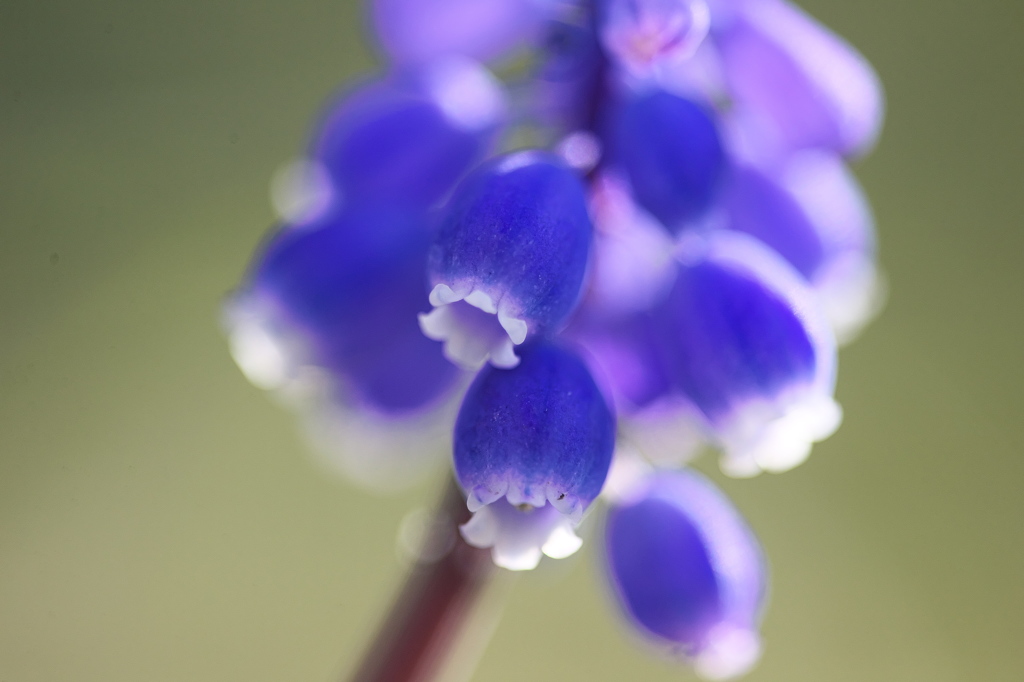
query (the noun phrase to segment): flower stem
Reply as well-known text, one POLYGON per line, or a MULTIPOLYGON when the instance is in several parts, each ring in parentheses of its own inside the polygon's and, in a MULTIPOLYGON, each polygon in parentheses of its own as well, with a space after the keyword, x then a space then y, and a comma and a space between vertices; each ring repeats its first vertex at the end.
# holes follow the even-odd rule
POLYGON ((355 672, 349 679, 353 682, 425 682, 435 679, 444 670, 464 628, 471 619, 475 605, 494 570, 489 551, 468 546, 456 527, 469 520, 469 515, 463 495, 453 480, 447 486, 419 558, 355 672))

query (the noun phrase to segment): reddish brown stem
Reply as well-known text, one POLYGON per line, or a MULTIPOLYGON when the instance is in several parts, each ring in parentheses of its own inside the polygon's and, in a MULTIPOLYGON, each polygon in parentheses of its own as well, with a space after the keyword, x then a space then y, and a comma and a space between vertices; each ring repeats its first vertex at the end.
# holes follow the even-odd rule
POLYGON ((441 671, 493 569, 489 551, 468 546, 458 532, 457 525, 467 521, 469 516, 464 497, 453 480, 447 487, 434 524, 426 539, 424 558, 413 569, 356 671, 349 679, 354 682, 429 682, 441 671), (448 548, 440 557, 436 556, 438 548, 448 548))

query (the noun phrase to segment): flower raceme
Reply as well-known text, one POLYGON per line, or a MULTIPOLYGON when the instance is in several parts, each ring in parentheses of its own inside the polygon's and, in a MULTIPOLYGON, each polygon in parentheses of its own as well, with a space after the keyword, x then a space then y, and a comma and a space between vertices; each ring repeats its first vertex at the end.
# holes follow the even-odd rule
POLYGON ((409 448, 411 436, 439 425, 453 434, 453 468, 473 516, 461 531, 469 544, 490 548, 496 564, 517 571, 574 553, 582 542, 575 531, 602 497, 608 497, 604 550, 614 593, 638 631, 689 658, 710 679, 737 675, 756 661, 765 565, 755 538, 726 498, 698 475, 681 470, 702 444, 720 450, 723 472, 743 477, 795 467, 840 424, 841 411, 834 399, 837 341, 849 342, 878 309, 880 290, 872 214, 846 160, 866 153, 878 136, 883 102, 878 80, 863 56, 786 0, 374 0, 371 14, 388 69, 331 102, 318 122, 281 225, 268 238, 224 312, 233 355, 251 381, 292 399, 303 420, 330 424, 353 476, 385 484, 426 465, 430 448, 409 448), (643 475, 622 476, 617 462, 644 458, 643 475), (503 83, 484 62, 506 74, 503 83))

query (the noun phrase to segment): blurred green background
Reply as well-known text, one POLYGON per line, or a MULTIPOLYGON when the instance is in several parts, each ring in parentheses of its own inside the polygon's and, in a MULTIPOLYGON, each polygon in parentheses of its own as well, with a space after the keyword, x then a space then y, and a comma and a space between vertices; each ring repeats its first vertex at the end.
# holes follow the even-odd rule
MULTIPOLYGON (((358 654, 403 572, 393 537, 403 514, 432 498, 428 488, 382 500, 322 474, 307 456, 290 415, 246 383, 229 358, 217 321, 220 298, 236 284, 254 247, 272 220, 267 183, 274 169, 299 151, 311 119, 326 94, 373 63, 356 3, 306 0, 55 1, 5 0, 0 11, 0 681, 324 681, 337 679, 358 654)), ((1013 0, 806 1, 803 5, 856 44, 877 65, 889 94, 889 120, 878 151, 857 169, 876 209, 892 297, 884 314, 841 358, 839 396, 846 409, 845 426, 794 473, 723 483, 763 539, 775 572, 763 663, 750 680, 787 682, 1017 680, 1024 676, 1024 428, 1020 413, 1024 396, 1024 190, 1024 4, 1013 0)), ((587 551, 570 566, 524 576, 477 673, 478 680, 676 680, 689 674, 649 658, 622 635, 587 551)))

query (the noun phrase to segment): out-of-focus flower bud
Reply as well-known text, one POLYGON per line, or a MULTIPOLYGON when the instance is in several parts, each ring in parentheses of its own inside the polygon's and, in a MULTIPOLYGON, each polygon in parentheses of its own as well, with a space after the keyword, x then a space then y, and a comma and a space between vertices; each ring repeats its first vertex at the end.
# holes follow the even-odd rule
POLYGON ((445 196, 457 180, 489 152, 506 117, 506 103, 500 84, 482 66, 463 58, 445 58, 399 72, 370 83, 344 97, 328 110, 313 141, 310 156, 324 167, 337 195, 334 203, 385 202, 425 208, 445 196))
POLYGON ((610 506, 606 522, 605 541, 609 577, 620 603, 633 625, 653 643, 689 658, 699 675, 708 679, 727 679, 746 673, 760 657, 759 621, 766 590, 766 566, 759 544, 738 512, 724 495, 702 476, 686 471, 651 473, 624 487, 610 506))
POLYGON ((721 141, 710 111, 700 104, 665 91, 654 90, 643 93, 626 95, 610 107, 603 128, 606 145, 605 169, 622 172, 639 204, 658 219, 672 232, 678 232, 706 211, 715 197, 721 181, 725 158, 721 141))
POLYGON ((556 0, 372 0, 372 16, 377 35, 386 54, 400 64, 419 62, 443 56, 462 55, 484 60, 500 57, 526 44, 538 35, 544 22, 557 8, 556 0))
POLYGON ((770 145, 773 137, 775 146, 788 149, 813 147, 824 148, 847 154, 862 154, 873 145, 881 126, 884 104, 880 83, 869 63, 850 45, 786 0, 747 0, 737 2, 731 19, 718 37, 724 73, 739 115, 753 118, 759 126, 760 145, 770 145))
POLYGON ((286 385, 304 367, 318 367, 334 379, 339 397, 380 412, 403 413, 419 410, 435 402, 451 385, 457 373, 443 357, 437 344, 422 336, 415 316, 429 307, 423 274, 429 238, 425 215, 392 206, 361 204, 298 227, 285 227, 271 237, 231 307, 232 339, 236 358, 247 374, 268 389, 286 385))
POLYGON ((748 476, 767 471, 785 471, 805 460, 813 443, 829 436, 839 425, 842 413, 832 397, 835 376, 836 346, 833 334, 808 287, 781 257, 747 235, 722 231, 682 248, 676 282, 664 300, 652 312, 649 322, 655 326, 654 338, 661 350, 661 362, 675 388, 701 411, 724 450, 723 469, 731 475, 748 476))
POLYGON ((755 237, 781 255, 809 282, 828 316, 839 339, 850 339, 878 308, 879 286, 875 260, 874 224, 870 209, 855 179, 838 157, 830 153, 808 151, 792 155, 783 162, 764 166, 739 163, 730 174, 722 199, 726 227, 755 237))

